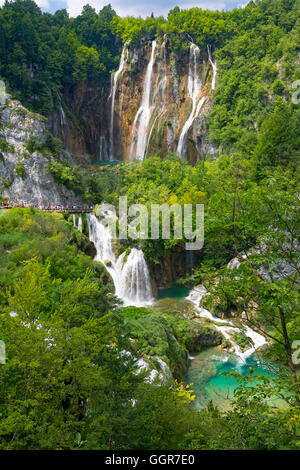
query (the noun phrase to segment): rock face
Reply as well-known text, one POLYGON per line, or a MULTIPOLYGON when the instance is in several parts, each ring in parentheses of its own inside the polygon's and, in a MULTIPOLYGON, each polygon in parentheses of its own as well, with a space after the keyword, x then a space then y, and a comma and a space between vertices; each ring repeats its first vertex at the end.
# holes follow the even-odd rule
POLYGON ((65 88, 63 96, 59 100, 59 108, 49 116, 48 123, 48 127, 49 131, 62 140, 67 151, 71 153, 74 162, 83 165, 95 160, 109 160, 109 129, 108 125, 109 119, 109 97, 110 83, 104 84, 94 82, 84 81, 74 85, 65 88))
POLYGON ((219 149, 207 140, 208 129, 207 116, 211 108, 215 77, 213 68, 206 49, 200 50, 194 45, 176 55, 169 46, 167 37, 156 40, 155 51, 153 51, 153 43, 135 50, 128 43, 124 48, 116 78, 112 77, 111 84, 90 83, 84 82, 65 90, 59 110, 51 115, 49 121, 49 129, 64 140, 66 147, 75 157, 76 161, 109 160, 115 159, 125 161, 133 160, 136 156, 134 146, 138 139, 139 123, 146 117, 148 123, 145 138, 145 154, 154 154, 165 155, 178 152, 178 144, 186 122, 190 119, 181 156, 193 164, 198 160, 208 154, 217 154, 219 149), (194 113, 192 95, 195 78, 197 82, 194 113), (148 71, 149 96, 144 97, 148 71), (143 101, 146 97, 149 105, 146 110, 143 101), (152 58, 151 77, 149 77, 149 64, 152 58), (190 51, 196 48, 197 54, 192 56, 190 51))
POLYGON ((36 206, 61 205, 67 205, 79 202, 73 192, 58 184, 54 180, 51 174, 47 173, 46 167, 48 162, 55 158, 51 156, 45 156, 41 153, 36 151, 31 154, 26 148, 26 142, 30 137, 44 145, 47 137, 46 120, 39 115, 31 112, 24 108, 19 101, 11 100, 9 95, 6 95, 5 105, 0 105, 0 143, 1 147, 0 160, 0 192, 1 196, 6 198, 13 202, 29 204, 36 206))
MULTIPOLYGON (((212 70, 206 51, 200 51, 195 60, 191 61, 191 54, 189 49, 178 57, 168 48, 168 41, 166 37, 160 42, 158 41, 155 49, 151 80, 150 95, 150 118, 147 133, 146 153, 154 154, 156 151, 163 155, 177 151, 178 144, 184 125, 192 111, 192 100, 190 94, 190 88, 192 80, 194 74, 199 82, 199 92, 196 97, 197 106, 202 98, 203 106, 199 108, 199 112, 194 114, 191 125, 187 132, 183 157, 194 163, 203 154, 217 151, 207 141, 207 124, 206 117, 211 108, 211 90, 212 70)), ((134 124, 138 124, 137 113, 143 103, 143 96, 146 83, 147 70, 152 52, 151 47, 131 51, 129 45, 127 62, 120 77, 115 94, 114 115, 114 140, 115 156, 119 159, 128 161, 133 159, 132 145, 135 134, 134 124)))

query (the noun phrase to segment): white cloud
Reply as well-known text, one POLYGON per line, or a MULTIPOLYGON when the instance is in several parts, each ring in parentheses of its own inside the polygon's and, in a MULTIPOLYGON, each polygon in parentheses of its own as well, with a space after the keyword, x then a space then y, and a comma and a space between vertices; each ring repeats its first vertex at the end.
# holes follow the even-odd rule
MULTIPOLYGON (((74 17, 80 14, 84 5, 88 4, 95 8, 97 12, 105 6, 110 3, 119 16, 140 16, 144 17, 149 16, 153 12, 155 16, 162 15, 167 17, 168 11, 178 5, 182 9, 187 9, 195 7, 211 10, 221 10, 233 6, 245 7, 249 1, 245 0, 244 3, 239 4, 238 0, 157 0, 153 0, 150 2, 146 0, 66 0, 67 9, 70 16, 74 17)), ((35 0, 35 1, 39 7, 45 10, 53 12, 58 8, 63 8, 63 6, 59 7, 57 3, 53 0, 35 0)), ((0 7, 4 4, 5 0, 0 0, 0 7)))
MULTIPOLYGON (((34 0, 37 5, 41 8, 49 9, 50 7, 49 1, 47 0, 34 0)), ((5 1, 6 0, 0 0, 0 7, 4 5, 5 1)))
POLYGON ((49 1, 47 0, 35 0, 35 3, 41 8, 49 9, 50 8, 49 1))
POLYGON ((176 0, 152 0, 152 2, 144 0, 126 0, 128 1, 114 0, 109 1, 107 0, 67 0, 68 5, 67 9, 70 16, 76 16, 80 14, 84 5, 88 3, 98 11, 110 2, 118 15, 123 16, 133 15, 134 16, 141 16, 145 17, 150 15, 152 12, 157 16, 161 15, 166 16, 171 9, 178 5, 181 9, 186 9, 194 7, 198 7, 211 10, 223 10, 226 6, 226 0, 176 0))

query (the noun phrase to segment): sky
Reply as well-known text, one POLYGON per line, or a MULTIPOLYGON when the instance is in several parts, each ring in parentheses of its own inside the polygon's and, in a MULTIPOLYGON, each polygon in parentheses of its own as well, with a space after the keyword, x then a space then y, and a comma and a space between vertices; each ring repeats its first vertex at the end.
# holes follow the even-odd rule
MULTIPOLYGON (((167 17, 168 11, 178 5, 181 9, 186 9, 194 7, 199 7, 203 9, 216 10, 220 10, 224 9, 229 10, 236 7, 245 6, 248 2, 248 0, 200 0, 196 1, 190 0, 107 0, 35 0, 43 11, 54 13, 56 10, 66 8, 70 16, 76 16, 80 14, 83 6, 88 4, 95 8, 97 12, 104 6, 110 3, 119 16, 126 16, 130 15, 143 17, 150 16, 152 12, 157 16, 162 15, 167 17)), ((4 0, 0 0, 0 7, 4 2, 4 0)))

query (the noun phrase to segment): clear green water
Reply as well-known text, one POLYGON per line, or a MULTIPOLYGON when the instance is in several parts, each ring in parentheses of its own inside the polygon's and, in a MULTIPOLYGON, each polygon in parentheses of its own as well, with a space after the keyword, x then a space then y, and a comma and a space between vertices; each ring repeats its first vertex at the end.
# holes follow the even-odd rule
MULTIPOLYGON (((232 407, 233 394, 237 384, 237 380, 218 374, 236 370, 244 375, 250 374, 249 368, 254 369, 254 376, 259 374, 265 377, 276 377, 267 366, 271 366, 272 370, 279 369, 278 365, 271 361, 264 359, 260 359, 254 355, 247 359, 246 363, 242 364, 236 356, 217 348, 210 348, 199 353, 193 354, 194 359, 189 362, 189 366, 183 381, 187 384, 193 383, 192 388, 196 397, 193 403, 193 407, 198 410, 204 408, 211 401, 222 410, 228 410, 232 407)), ((189 293, 189 289, 184 286, 179 285, 175 285, 170 288, 162 288, 158 290, 158 296, 152 307, 157 308, 161 311, 167 310, 184 311, 190 308, 190 303, 185 300, 189 293)), ((285 406, 285 401, 274 398, 268 402, 273 406, 285 406)))
MULTIPOLYGON (((279 366, 264 359, 264 364, 260 364, 255 356, 251 356, 244 364, 240 364, 235 356, 219 350, 215 347, 208 350, 194 355, 194 359, 190 361, 190 365, 184 378, 184 381, 187 385, 193 383, 192 388, 196 396, 193 406, 197 409, 202 409, 211 401, 221 409, 226 410, 230 409, 234 390, 237 385, 236 379, 218 375, 221 373, 236 370, 244 375, 249 374, 249 367, 254 368, 254 375, 260 374, 266 377, 276 377, 268 368, 268 364, 277 370, 279 366)), ((268 402, 275 406, 284 406, 284 401, 274 398, 268 402)))
POLYGON ((173 298, 171 299, 178 298, 184 298, 188 296, 189 290, 187 287, 180 285, 175 285, 170 288, 159 288, 158 290, 158 294, 157 299, 162 299, 173 298))

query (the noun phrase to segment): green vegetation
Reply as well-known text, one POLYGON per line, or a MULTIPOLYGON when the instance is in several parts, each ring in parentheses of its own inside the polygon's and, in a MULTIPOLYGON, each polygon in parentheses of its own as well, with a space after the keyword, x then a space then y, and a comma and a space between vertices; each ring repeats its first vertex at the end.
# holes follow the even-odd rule
POLYGON ((62 143, 59 139, 54 137, 52 134, 48 133, 45 143, 43 143, 37 139, 31 136, 27 140, 25 144, 26 150, 31 154, 35 152, 39 152, 46 156, 51 155, 55 156, 63 152, 63 147, 62 143))
POLYGON ((0 9, 0 75, 7 83, 15 98, 20 99, 25 107, 41 114, 48 115, 52 108, 58 105, 59 92, 65 87, 86 79, 109 81, 109 75, 111 70, 117 67, 119 56, 119 50, 111 24, 112 20, 116 14, 109 6, 104 7, 99 14, 89 6, 85 6, 81 15, 76 18, 69 18, 66 10, 59 10, 53 15, 47 13, 43 14, 38 6, 31 0, 17 0, 13 2, 7 2, 0 9))
POLYGON ((212 346, 221 344, 222 340, 222 336, 214 329, 185 318, 180 311, 171 309, 157 310, 133 307, 127 307, 122 309, 126 325, 130 336, 134 341, 132 350, 135 355, 139 353, 151 360, 153 356, 160 356, 169 366, 172 373, 175 378, 181 379, 185 372, 187 363, 187 353, 205 348, 208 344, 212 346))
POLYGON ((14 146, 10 144, 5 140, 4 139, 0 139, 0 149, 1 151, 6 153, 11 152, 11 153, 14 152, 14 146))
POLYGON ((17 163, 19 164, 15 165, 14 169, 18 175, 19 176, 23 179, 26 177, 26 174, 24 166, 22 163, 17 163))

